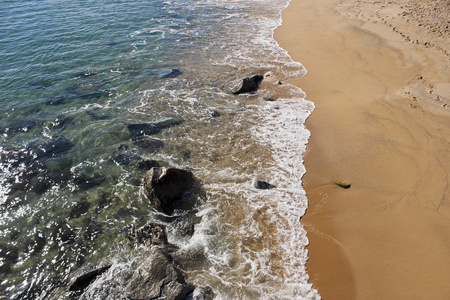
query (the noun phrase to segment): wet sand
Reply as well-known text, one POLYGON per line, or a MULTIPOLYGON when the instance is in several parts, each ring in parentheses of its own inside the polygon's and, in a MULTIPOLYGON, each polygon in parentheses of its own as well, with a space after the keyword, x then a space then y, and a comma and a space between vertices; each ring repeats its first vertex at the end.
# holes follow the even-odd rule
POLYGON ((310 205, 301 222, 307 231, 310 242, 307 268, 310 280, 324 299, 450 299, 450 199, 449 188, 450 158, 450 36, 446 25, 449 18, 447 1, 407 1, 293 0, 283 14, 283 25, 275 32, 275 38, 294 60, 302 63, 309 72, 304 78, 291 82, 307 93, 307 99, 314 102, 316 109, 305 125, 312 133, 304 160, 307 172, 303 179, 310 205), (344 189, 336 185, 337 181, 351 184, 351 188, 344 189))

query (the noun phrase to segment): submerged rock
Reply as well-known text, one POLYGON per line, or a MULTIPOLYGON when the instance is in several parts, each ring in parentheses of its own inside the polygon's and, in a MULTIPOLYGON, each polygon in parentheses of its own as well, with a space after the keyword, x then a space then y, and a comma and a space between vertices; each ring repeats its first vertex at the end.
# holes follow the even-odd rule
POLYGON ((121 144, 120 146, 113 151, 111 155, 111 159, 115 162, 121 165, 126 165, 135 160, 141 159, 141 154, 139 150, 124 144, 121 144))
POLYGON ((145 178, 145 187, 149 198, 153 206, 158 210, 166 214, 172 214, 176 207, 176 203, 182 198, 183 194, 187 192, 191 187, 193 183, 193 175, 190 171, 173 168, 159 167, 154 167, 147 172, 145 178))
POLYGON ((160 78, 166 79, 167 78, 174 78, 179 76, 183 74, 183 72, 178 69, 174 68, 176 69, 173 69, 169 72, 167 72, 167 71, 160 75, 160 78))
POLYGON ((99 174, 95 174, 91 177, 85 174, 86 173, 82 173, 76 176, 75 175, 74 181, 78 186, 79 188, 84 190, 92 188, 100 185, 106 180, 106 176, 99 174))
POLYGON ((38 89, 43 89, 49 87, 53 85, 53 82, 49 80, 45 79, 37 79, 39 80, 32 81, 28 83, 28 86, 31 87, 38 89))
POLYGON ((91 241, 95 240, 98 236, 102 234, 103 232, 101 225, 94 220, 92 220, 87 227, 85 231, 84 236, 86 239, 91 241))
POLYGON ((79 97, 83 99, 95 99, 99 98, 103 96, 109 96, 109 91, 103 88, 104 83, 102 82, 90 81, 84 81, 76 84, 69 88, 68 87, 68 92, 73 95, 79 97))
POLYGON ((52 226, 51 225, 50 231, 51 229, 51 236, 54 243, 58 244, 59 247, 64 244, 73 244, 75 241, 76 235, 75 233, 67 223, 63 222, 63 223, 56 224, 52 226))
POLYGON ((132 140, 136 140, 140 138, 145 135, 149 135, 157 133, 164 129, 169 128, 173 126, 181 124, 185 120, 178 118, 165 118, 154 122, 144 123, 132 123, 127 125, 132 140))
POLYGON ((157 149, 162 148, 164 147, 164 143, 161 140, 149 137, 150 136, 142 136, 142 137, 135 140, 135 144, 140 147, 150 151, 154 151, 157 149))
POLYGON ((186 296, 192 292, 192 288, 186 283, 183 274, 174 261, 166 249, 156 246, 152 247, 147 255, 147 259, 137 268, 128 284, 126 288, 126 298, 131 299, 147 300, 154 299, 183 300, 186 296))
POLYGON ((21 132, 26 132, 31 130, 36 127, 39 121, 39 119, 31 117, 25 117, 27 118, 22 118, 16 119, 10 124, 5 127, 0 128, 0 133, 7 133, 14 132, 12 133, 21 132))
POLYGON ((36 255, 40 253, 42 251, 46 244, 46 239, 42 231, 37 231, 31 239, 27 240, 24 244, 25 248, 24 251, 29 253, 32 255, 36 255))
POLYGON ((43 143, 31 143, 27 146, 27 150, 33 153, 34 157, 37 159, 45 159, 64 156, 74 147, 74 144, 67 139, 63 136, 57 135, 53 135, 49 142, 43 143))
POLYGON ((157 161, 143 158, 141 159, 135 160, 130 163, 130 165, 131 165, 138 169, 143 170, 149 170, 154 167, 158 167, 159 165, 159 163, 157 161))
POLYGON ((263 76, 258 74, 259 75, 254 75, 250 77, 246 77, 246 78, 233 81, 226 84, 223 88, 225 92, 232 94, 236 94, 249 93, 256 92, 259 88, 260 85, 264 78, 263 76))
POLYGON ((96 75, 98 73, 95 70, 91 69, 86 69, 82 71, 75 74, 76 77, 86 78, 92 76, 96 75))
POLYGON ((45 100, 45 104, 48 105, 59 105, 64 103, 66 99, 65 98, 64 96, 60 95, 56 96, 54 96, 46 98, 45 100))
POLYGON ((69 214, 69 218, 72 219, 77 218, 84 214, 88 211, 90 207, 90 203, 88 201, 84 200, 81 201, 76 203, 75 202, 72 206, 72 208, 69 214))
POLYGON ((11 268, 11 266, 15 264, 17 262, 19 255, 19 250, 17 247, 10 245, 5 244, 1 244, 0 247, 0 274, 9 272, 11 268))
POLYGON ((61 115, 62 116, 58 116, 55 120, 50 123, 48 127, 52 130, 59 129, 63 129, 68 125, 76 123, 74 122, 76 121, 72 118, 67 116, 61 115))

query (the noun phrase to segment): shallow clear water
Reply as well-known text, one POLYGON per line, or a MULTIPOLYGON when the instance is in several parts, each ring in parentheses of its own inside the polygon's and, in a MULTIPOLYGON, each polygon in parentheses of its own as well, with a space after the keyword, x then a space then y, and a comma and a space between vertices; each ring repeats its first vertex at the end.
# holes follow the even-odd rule
POLYGON ((211 285, 219 299, 312 299, 320 297, 308 282, 305 265, 307 238, 299 219, 306 209, 307 200, 300 181, 304 173, 302 158, 309 135, 303 124, 313 107, 298 88, 278 82, 302 76, 306 72, 301 65, 292 61, 273 39, 273 31, 281 22, 281 10, 288 4, 286 0, 226 1, 143 1, 88 1, 32 0, 28 1, 1 1, 0 22, 0 126, 1 140, 0 211, 1 297, 7 299, 67 299, 67 282, 77 270, 107 262, 114 264, 85 294, 93 298, 121 298, 124 283, 146 252, 142 249, 131 250, 126 245, 126 232, 132 226, 140 226, 149 221, 164 223, 168 228, 170 242, 179 246, 174 256, 186 272, 188 281, 200 286, 211 285), (167 217, 154 211, 143 193, 142 185, 145 173, 117 156, 119 145, 129 145, 127 155, 155 160, 161 165, 190 169, 201 184, 203 192, 194 210, 167 217), (126 124, 137 122, 153 122, 163 118, 184 119, 182 123, 152 134, 153 144, 149 146, 132 140, 126 124), (232 80, 255 74, 266 74, 257 94, 231 95, 222 91, 223 85, 232 80), (278 186, 271 190, 256 190, 251 183, 256 177, 278 186), (192 236, 184 233, 193 223, 195 230, 192 236), (181 71, 166 78, 173 68, 181 71))

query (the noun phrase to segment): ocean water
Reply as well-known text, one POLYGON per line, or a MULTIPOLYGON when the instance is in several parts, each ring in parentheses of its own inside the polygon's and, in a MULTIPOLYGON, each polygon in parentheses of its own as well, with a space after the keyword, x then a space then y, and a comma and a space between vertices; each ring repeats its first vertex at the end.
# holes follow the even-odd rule
POLYGON ((176 245, 173 255, 185 272, 188 282, 200 286, 210 286, 216 294, 216 299, 320 299, 319 295, 309 282, 306 267, 308 241, 300 220, 308 204, 301 180, 305 170, 301 160, 310 134, 303 124, 314 107, 301 90, 284 82, 304 75, 306 71, 300 63, 292 61, 288 54, 273 40, 273 30, 281 24, 281 12, 288 4, 288 0, 95 0, 64 1, 60 0, 0 0, 0 153, 0 299, 68 299, 67 283, 86 267, 109 263, 113 266, 85 291, 85 299, 123 299, 125 282, 145 255, 145 248, 132 249, 127 244, 127 231, 151 221, 166 224, 170 243, 176 245), (138 158, 153 160, 161 165, 189 169, 200 183, 202 191, 193 209, 166 216, 154 210, 143 192, 144 171, 129 162, 138 158), (235 95, 225 93, 222 88, 227 82, 259 73, 265 77, 260 89, 255 94, 235 95), (127 124, 142 122, 155 122, 169 118, 184 121, 137 141, 131 138, 127 124), (258 190, 252 184, 256 178, 275 184, 276 189, 258 190))

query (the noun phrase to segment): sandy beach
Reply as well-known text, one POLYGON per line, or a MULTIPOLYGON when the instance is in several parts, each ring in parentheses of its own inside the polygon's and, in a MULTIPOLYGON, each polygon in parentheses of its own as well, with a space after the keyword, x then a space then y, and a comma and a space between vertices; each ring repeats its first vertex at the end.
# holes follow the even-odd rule
POLYGON ((316 108, 306 123, 311 135, 305 159, 307 173, 303 179, 310 206, 301 221, 307 231, 310 242, 307 268, 311 282, 324 299, 450 299, 450 203, 449 184, 450 162, 450 37, 448 26, 450 5, 448 1, 419 1, 293 0, 283 14, 283 25, 275 32, 275 38, 294 60, 302 63, 309 73, 304 77, 292 82, 306 92, 308 100, 313 101, 316 108), (350 189, 340 188, 334 182, 351 183, 350 189))

